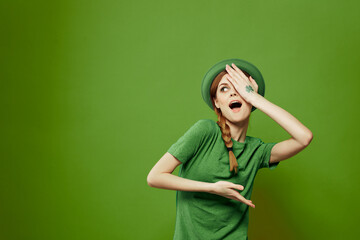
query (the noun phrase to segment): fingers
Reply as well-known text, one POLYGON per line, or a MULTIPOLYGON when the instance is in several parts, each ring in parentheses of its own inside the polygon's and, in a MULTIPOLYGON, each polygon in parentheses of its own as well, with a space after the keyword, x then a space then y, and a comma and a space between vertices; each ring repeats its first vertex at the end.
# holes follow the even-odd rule
POLYGON ((252 82, 256 90, 257 93, 258 89, 258 86, 256 82, 252 77, 251 75, 249 78, 251 82, 251 84, 252 82))
POLYGON ((238 194, 240 195, 237 195, 238 201, 240 201, 246 204, 251 207, 255 208, 255 205, 251 202, 253 201, 245 199, 242 195, 238 194))
POLYGON ((251 82, 255 84, 256 85, 258 84, 256 82, 252 77, 251 75, 249 78, 251 82))
POLYGON ((233 187, 234 188, 240 190, 244 190, 244 187, 241 185, 234 184, 233 187))
POLYGON ((230 76, 234 78, 238 77, 239 78, 243 78, 240 74, 228 65, 226 63, 226 69, 230 76))
POLYGON ((252 207, 255 208, 255 206, 250 199, 249 201, 248 199, 248 204, 246 204, 252 207))
POLYGON ((232 80, 233 82, 233 78, 228 74, 225 75, 228 81, 234 86, 232 80))
POLYGON ((226 75, 225 75, 227 79, 239 95, 239 92, 237 88, 236 89, 236 84, 234 82, 235 80, 228 74, 226 75))
POLYGON ((254 82, 250 79, 234 64, 231 65, 236 69, 237 69, 236 71, 228 65, 226 63, 226 70, 228 74, 226 74, 226 77, 228 80, 238 92, 239 92, 237 88, 235 87, 242 79, 243 83, 250 84, 254 89, 256 82, 254 85, 254 82))
POLYGON ((235 200, 242 202, 246 204, 251 207, 255 208, 255 205, 251 202, 253 201, 245 199, 242 195, 237 192, 235 193, 234 194, 235 199, 233 198, 235 200))
POLYGON ((248 79, 246 75, 240 70, 242 69, 240 69, 233 63, 232 62, 232 66, 241 77, 245 79, 248 79))

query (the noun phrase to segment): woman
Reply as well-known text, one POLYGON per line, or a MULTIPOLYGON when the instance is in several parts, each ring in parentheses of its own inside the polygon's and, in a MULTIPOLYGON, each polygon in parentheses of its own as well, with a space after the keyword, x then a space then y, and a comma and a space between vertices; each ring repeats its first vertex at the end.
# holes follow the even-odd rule
POLYGON ((188 240, 197 239, 210 240, 228 239, 247 240, 249 206, 255 208, 254 203, 250 200, 254 179, 258 170, 262 168, 276 169, 280 161, 290 158, 308 146, 312 139, 312 132, 288 112, 264 98, 265 85, 261 73, 252 63, 239 59, 228 59, 215 64, 206 74, 202 83, 202 97, 219 118, 217 122, 210 119, 202 119, 198 121, 175 143, 168 150, 152 169, 148 175, 147 179, 149 186, 164 189, 176 190, 176 218, 174 239, 188 240), (275 121, 291 135, 289 139, 276 143, 265 143, 259 138, 246 135, 251 112, 258 108, 275 121), (182 163, 178 176, 172 175, 173 170, 182 163))

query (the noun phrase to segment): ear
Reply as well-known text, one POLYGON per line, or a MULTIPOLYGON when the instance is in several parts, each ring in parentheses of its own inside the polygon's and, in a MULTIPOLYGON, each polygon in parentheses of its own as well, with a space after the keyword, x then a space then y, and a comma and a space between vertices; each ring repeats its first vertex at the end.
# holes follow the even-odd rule
POLYGON ((214 98, 214 103, 217 109, 218 108, 219 108, 218 102, 216 98, 214 98))

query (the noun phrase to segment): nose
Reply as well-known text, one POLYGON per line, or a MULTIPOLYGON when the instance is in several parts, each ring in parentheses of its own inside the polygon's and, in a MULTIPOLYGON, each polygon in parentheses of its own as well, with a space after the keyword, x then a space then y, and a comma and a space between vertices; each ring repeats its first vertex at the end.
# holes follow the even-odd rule
POLYGON ((232 90, 232 93, 231 91, 230 96, 236 96, 237 94, 238 93, 234 90, 232 90))

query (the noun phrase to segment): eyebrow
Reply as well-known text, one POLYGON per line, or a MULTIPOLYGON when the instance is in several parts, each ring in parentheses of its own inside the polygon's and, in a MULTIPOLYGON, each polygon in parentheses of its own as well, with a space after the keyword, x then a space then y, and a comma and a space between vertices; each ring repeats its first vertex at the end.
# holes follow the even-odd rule
POLYGON ((225 85, 230 85, 227 83, 223 83, 218 86, 225 85))

